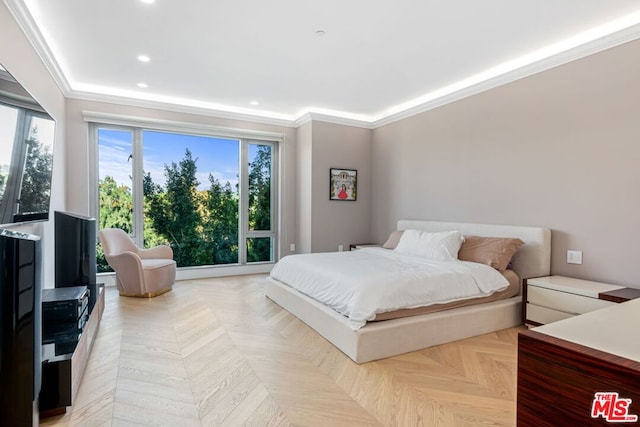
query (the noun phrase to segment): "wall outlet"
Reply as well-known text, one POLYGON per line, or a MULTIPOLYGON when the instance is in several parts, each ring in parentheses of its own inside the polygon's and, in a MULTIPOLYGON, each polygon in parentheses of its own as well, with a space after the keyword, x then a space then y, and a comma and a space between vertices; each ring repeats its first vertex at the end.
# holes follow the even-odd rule
POLYGON ((340 252, 344 251, 344 247, 341 243, 341 245, 338 245, 338 251, 340 252))
POLYGON ((290 246, 290 250, 291 252, 295 252, 296 248, 296 247, 295 243, 291 243, 290 246))
POLYGON ((582 251, 571 250, 567 250, 567 263, 572 264, 582 264, 582 251))

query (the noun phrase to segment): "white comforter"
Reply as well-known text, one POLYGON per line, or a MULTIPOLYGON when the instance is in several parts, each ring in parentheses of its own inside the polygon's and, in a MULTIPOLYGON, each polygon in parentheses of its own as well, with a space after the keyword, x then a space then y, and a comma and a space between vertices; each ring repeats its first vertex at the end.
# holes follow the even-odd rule
POLYGON ((483 264, 456 260, 452 261, 438 261, 398 254, 390 250, 379 248, 364 248, 357 251, 292 255, 283 258, 272 268, 271 277, 294 288, 310 297, 327 305, 348 318, 354 331, 360 328, 369 320, 373 320, 376 314, 404 308, 413 308, 489 295, 508 288, 508 281, 495 269, 483 264))

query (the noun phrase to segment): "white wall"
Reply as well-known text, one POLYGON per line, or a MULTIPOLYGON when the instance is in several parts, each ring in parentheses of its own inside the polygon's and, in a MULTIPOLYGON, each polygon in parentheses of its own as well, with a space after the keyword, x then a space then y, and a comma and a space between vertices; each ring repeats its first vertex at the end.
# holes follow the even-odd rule
POLYGON ((552 229, 552 273, 584 278, 640 288, 640 271, 636 245, 640 235, 640 41, 635 41, 377 129, 373 133, 372 170, 373 174, 372 229, 374 240, 383 242, 400 218, 543 226, 552 229), (583 265, 566 264, 566 249, 583 250, 583 265))
MULTIPOLYGON (((51 202, 51 212, 57 209, 63 209, 65 204, 65 185, 64 180, 65 158, 65 110, 64 97, 26 37, 11 15, 4 3, 0 3, 0 60, 0 64, 11 73, 56 121, 51 202)), ((54 256, 53 223, 51 221, 43 223, 11 227, 24 232, 40 235, 42 240, 44 287, 53 287, 54 277, 54 256)))

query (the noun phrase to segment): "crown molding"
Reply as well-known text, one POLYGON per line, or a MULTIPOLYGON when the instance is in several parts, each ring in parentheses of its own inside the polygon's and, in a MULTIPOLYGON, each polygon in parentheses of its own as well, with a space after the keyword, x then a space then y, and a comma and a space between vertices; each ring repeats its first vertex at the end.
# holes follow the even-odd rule
POLYGON ((640 38, 640 23, 633 24, 618 31, 596 37, 592 40, 525 64, 513 70, 505 72, 477 81, 460 81, 448 87, 439 89, 415 100, 380 113, 369 120, 368 117, 356 118, 354 114, 338 112, 318 112, 311 110, 300 113, 297 118, 275 113, 253 114, 249 112, 232 111, 221 106, 209 107, 159 101, 73 90, 69 82, 47 44, 43 36, 22 0, 3 0, 41 59, 65 97, 93 101, 110 103, 216 117, 226 119, 297 128, 310 121, 320 121, 342 125, 373 129, 422 113, 491 89, 565 64, 636 39, 640 38))
POLYGON ((23 1, 17 0, 3 0, 5 4, 35 50, 37 54, 41 59, 45 67, 65 96, 70 92, 71 88, 70 84, 54 56, 32 17, 23 1))
POLYGON ((299 116, 293 123, 293 127, 299 127, 306 123, 313 121, 319 121, 336 124, 369 129, 373 129, 372 121, 363 120, 350 118, 337 115, 330 115, 330 114, 308 111, 299 116))
POLYGON ((624 29, 579 45, 575 47, 524 65, 516 69, 449 92, 445 91, 442 95, 436 96, 429 100, 392 113, 383 113, 376 119, 371 122, 372 128, 380 127, 445 105, 462 99, 530 76, 568 63, 640 38, 640 23, 624 29))
POLYGON ((82 117, 85 122, 97 122, 103 124, 108 124, 121 126, 150 127, 161 130, 172 131, 201 131, 210 134, 233 138, 244 138, 249 137, 273 140, 283 140, 285 135, 283 132, 274 132, 259 130, 255 130, 214 125, 197 122, 189 122, 128 115, 113 113, 107 113, 99 111, 82 110, 82 117))
POLYGON ((212 108, 142 99, 78 91, 70 91, 67 97, 73 99, 107 103, 137 107, 155 109, 166 111, 199 115, 224 119, 235 120, 278 126, 293 127, 295 121, 291 118, 285 118, 272 116, 244 113, 212 108))
POLYGON ((310 121, 320 121, 342 125, 372 129, 372 123, 369 121, 311 111, 303 112, 297 119, 276 117, 267 115, 260 115, 196 106, 121 96, 71 90, 66 96, 72 99, 100 102, 176 112, 201 115, 233 120, 238 120, 263 124, 296 128, 310 121))

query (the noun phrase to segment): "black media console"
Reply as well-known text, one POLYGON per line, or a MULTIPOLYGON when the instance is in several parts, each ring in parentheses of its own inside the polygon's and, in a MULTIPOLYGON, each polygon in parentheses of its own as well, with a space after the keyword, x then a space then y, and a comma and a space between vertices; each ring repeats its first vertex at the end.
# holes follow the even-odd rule
POLYGON ((40 418, 65 413, 67 407, 72 405, 83 375, 104 308, 104 288, 102 284, 48 289, 43 294, 43 344, 42 384, 39 402, 40 418))

